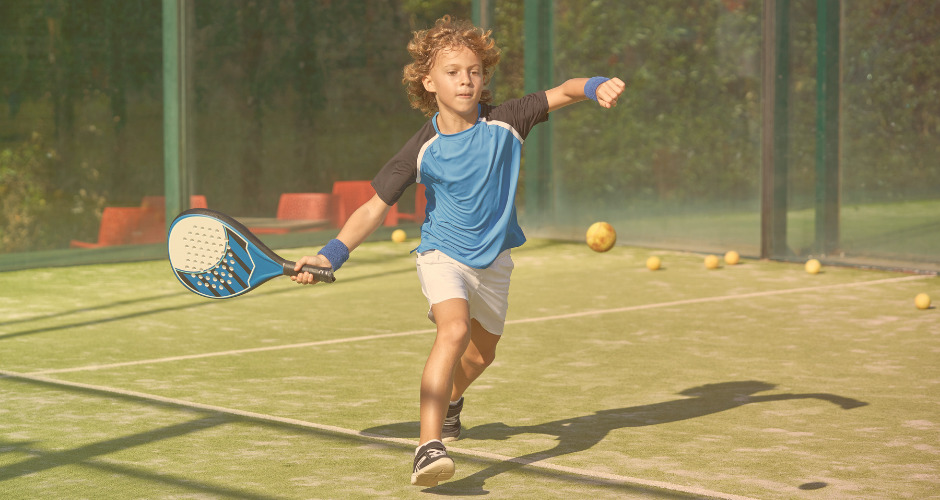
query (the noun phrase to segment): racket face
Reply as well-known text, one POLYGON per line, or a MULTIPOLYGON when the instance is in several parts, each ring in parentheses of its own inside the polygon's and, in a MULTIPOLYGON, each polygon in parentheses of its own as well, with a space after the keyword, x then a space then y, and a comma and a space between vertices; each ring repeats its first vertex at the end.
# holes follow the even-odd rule
POLYGON ((283 272, 283 266, 268 257, 235 228, 216 218, 202 214, 184 214, 175 220, 170 229, 168 240, 169 259, 179 281, 192 292, 208 298, 231 298, 242 294, 283 272))

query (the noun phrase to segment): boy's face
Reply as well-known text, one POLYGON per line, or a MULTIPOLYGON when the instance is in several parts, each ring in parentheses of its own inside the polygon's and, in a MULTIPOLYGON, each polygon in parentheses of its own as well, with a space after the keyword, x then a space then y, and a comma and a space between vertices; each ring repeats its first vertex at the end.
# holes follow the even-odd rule
POLYGON ((477 117, 477 106, 481 98, 483 90, 483 68, 481 58, 466 46, 439 51, 428 75, 424 77, 423 83, 426 90, 435 93, 439 110, 442 114, 449 113, 457 114, 469 121, 475 121, 477 117))

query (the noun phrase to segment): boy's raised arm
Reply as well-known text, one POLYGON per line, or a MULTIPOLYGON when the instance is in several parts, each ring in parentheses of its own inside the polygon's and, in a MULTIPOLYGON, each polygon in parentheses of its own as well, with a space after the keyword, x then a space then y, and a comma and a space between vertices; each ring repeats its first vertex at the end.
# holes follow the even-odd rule
POLYGON ((608 79, 603 77, 594 77, 592 78, 577 78, 568 80, 559 86, 546 91, 550 112, 554 111, 570 104, 590 98, 594 100, 601 106, 608 109, 615 106, 619 97, 625 89, 625 83, 619 78, 608 79))

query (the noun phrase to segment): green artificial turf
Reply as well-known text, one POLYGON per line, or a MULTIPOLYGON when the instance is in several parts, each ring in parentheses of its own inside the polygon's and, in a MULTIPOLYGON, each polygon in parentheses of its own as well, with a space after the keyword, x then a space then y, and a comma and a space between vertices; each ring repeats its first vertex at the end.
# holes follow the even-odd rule
MULTIPOLYGON (((408 484, 417 425, 419 377, 434 335, 414 269, 410 243, 369 242, 358 249, 331 285, 300 287, 281 277, 235 300, 209 300, 191 294, 178 284, 165 260, 0 273, 0 429, 0 490, 5 498, 419 498, 481 496, 488 498, 926 498, 940 490, 940 420, 936 417, 940 395, 940 317, 936 308, 916 310, 913 297, 923 291, 940 301, 940 281, 937 277, 833 267, 811 276, 798 264, 750 260, 708 271, 698 254, 620 247, 599 255, 582 244, 535 240, 516 250, 509 319, 495 362, 466 394, 463 438, 449 446, 458 465, 454 480, 426 490, 408 484), (643 264, 652 253, 661 257, 664 269, 649 272, 643 264)), ((279 251, 288 260, 313 252, 314 248, 279 251)))

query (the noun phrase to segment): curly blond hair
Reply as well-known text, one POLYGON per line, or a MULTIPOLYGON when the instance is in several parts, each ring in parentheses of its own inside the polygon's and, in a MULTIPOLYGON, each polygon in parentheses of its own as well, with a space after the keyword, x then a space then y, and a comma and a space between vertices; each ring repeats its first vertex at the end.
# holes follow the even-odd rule
MULTIPOLYGON (((452 19, 448 14, 435 22, 434 28, 414 32, 413 37, 407 47, 414 61, 404 67, 402 82, 405 86, 412 107, 421 110, 428 118, 438 111, 437 101, 434 93, 429 92, 424 88, 423 79, 429 74, 437 55, 444 50, 467 47, 482 59, 483 84, 487 86, 500 59, 500 50, 491 36, 492 32, 476 27, 469 21, 452 19)), ((481 102, 488 103, 493 99, 492 92, 487 89, 482 92, 481 102)))

